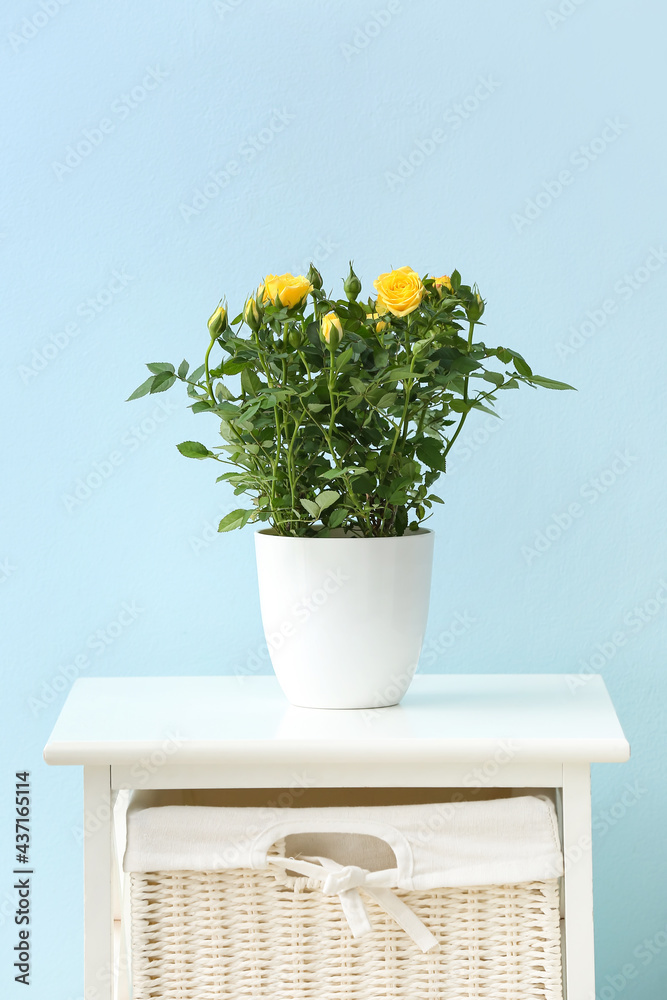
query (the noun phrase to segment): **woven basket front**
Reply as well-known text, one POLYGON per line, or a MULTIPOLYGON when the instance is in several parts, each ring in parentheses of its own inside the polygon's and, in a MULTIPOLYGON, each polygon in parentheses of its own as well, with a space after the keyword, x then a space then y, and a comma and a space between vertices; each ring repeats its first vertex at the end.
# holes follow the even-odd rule
POLYGON ((376 1000, 402 997, 419 1000, 562 1000, 558 880, 485 887, 396 892, 438 938, 438 948, 423 955, 401 928, 368 897, 364 898, 374 931, 356 940, 351 936, 337 896, 326 896, 303 879, 288 879, 267 871, 242 870, 213 872, 159 872, 131 875, 132 919, 132 960, 134 1000, 242 1000, 376 1000))

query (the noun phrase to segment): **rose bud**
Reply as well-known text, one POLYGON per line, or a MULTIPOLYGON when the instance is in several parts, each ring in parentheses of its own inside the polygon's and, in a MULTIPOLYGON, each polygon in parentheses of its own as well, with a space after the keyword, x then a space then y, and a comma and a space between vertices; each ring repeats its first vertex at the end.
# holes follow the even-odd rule
POLYGON ((343 338, 344 334, 340 319, 333 310, 331 311, 322 318, 322 338, 332 352, 336 350, 343 338))
POLYGON ((355 301, 361 291, 362 285, 360 280, 353 270, 352 263, 350 260, 350 265, 349 274, 344 283, 344 290, 347 297, 350 302, 355 301))

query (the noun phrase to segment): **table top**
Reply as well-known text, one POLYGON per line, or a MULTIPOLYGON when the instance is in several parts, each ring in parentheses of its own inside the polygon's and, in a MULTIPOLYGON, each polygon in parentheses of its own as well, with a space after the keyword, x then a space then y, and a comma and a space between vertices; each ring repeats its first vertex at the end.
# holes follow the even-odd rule
POLYGON ((603 681, 599 675, 480 674, 474 675, 418 675, 400 706, 369 710, 320 710, 296 708, 285 700, 274 676, 141 677, 81 678, 74 683, 45 749, 44 758, 48 764, 120 765, 132 763, 142 754, 169 747, 172 761, 182 764, 212 763, 237 759, 260 762, 301 758, 305 761, 446 763, 486 759, 498 746, 505 745, 515 761, 556 762, 620 762, 629 758, 630 749, 603 681))

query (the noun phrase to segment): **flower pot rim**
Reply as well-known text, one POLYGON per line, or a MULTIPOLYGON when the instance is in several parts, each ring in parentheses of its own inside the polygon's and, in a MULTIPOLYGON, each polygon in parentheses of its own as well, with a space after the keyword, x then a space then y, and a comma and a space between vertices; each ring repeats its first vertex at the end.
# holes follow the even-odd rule
POLYGON ((421 527, 414 531, 407 531, 401 536, 397 535, 387 536, 360 536, 345 534, 330 536, 321 538, 317 536, 310 537, 278 534, 272 529, 259 529, 254 532, 256 536, 261 535, 268 538, 274 538, 283 541, 331 542, 348 541, 384 542, 393 541, 400 541, 407 538, 431 535, 435 536, 435 530, 421 527))

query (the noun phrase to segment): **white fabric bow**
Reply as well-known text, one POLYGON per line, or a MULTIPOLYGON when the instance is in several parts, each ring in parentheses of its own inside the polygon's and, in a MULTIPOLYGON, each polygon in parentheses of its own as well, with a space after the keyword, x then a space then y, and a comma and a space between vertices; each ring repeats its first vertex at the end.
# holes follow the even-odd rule
POLYGON ((366 908, 358 890, 362 889, 370 897, 407 933, 424 954, 437 945, 437 940, 421 920, 386 884, 392 877, 390 872, 372 872, 353 865, 343 866, 329 858, 319 857, 308 860, 272 856, 268 860, 284 869, 310 877, 320 883, 324 895, 338 895, 346 919, 354 937, 358 938, 371 931, 372 927, 366 908))

